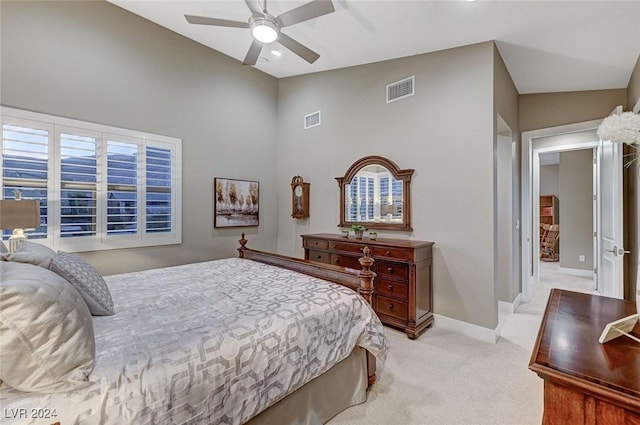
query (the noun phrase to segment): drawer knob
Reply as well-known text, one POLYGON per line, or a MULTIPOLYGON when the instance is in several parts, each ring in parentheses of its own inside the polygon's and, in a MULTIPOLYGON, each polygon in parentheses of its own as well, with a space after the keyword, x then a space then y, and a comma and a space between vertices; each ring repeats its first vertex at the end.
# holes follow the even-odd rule
POLYGON ((388 285, 388 290, 391 290, 389 291, 393 290, 393 285, 388 285))
POLYGON ((340 259, 338 258, 334 260, 336 261, 335 262, 336 264, 340 262, 340 259))
POLYGON ((387 272, 389 273, 393 273, 393 268, 389 267, 388 269, 387 267, 387 272))
POLYGON ((386 253, 386 255, 390 255, 390 251, 387 250, 386 253))
POLYGON ((391 310, 393 309, 394 305, 392 304, 388 304, 388 309, 391 310))
POLYGON ((317 255, 316 259, 320 259, 323 257, 321 255, 317 255))
POLYGON ((335 249, 336 247, 335 243, 333 246, 332 244, 332 249, 335 249))

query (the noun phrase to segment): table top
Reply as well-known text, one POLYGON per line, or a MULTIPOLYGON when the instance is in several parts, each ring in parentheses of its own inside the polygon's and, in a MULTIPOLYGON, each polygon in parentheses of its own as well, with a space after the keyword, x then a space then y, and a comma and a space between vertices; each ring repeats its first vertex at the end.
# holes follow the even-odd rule
POLYGON ((305 234, 300 236, 304 238, 315 238, 326 239, 344 242, 365 243, 372 246, 379 245, 384 246, 389 245, 408 248, 415 248, 434 245, 434 242, 428 241, 410 240, 387 238, 378 238, 373 240, 365 236, 361 239, 355 239, 353 235, 350 235, 347 239, 340 234, 322 233, 317 233, 315 234, 305 234))
MULTIPOLYGON (((529 367, 541 377, 561 384, 577 388, 582 391, 640 411, 640 343, 623 335, 601 345, 598 340, 607 323, 611 322, 636 313, 635 303, 629 301, 557 289, 552 289, 532 355, 529 367)), ((640 337, 640 325, 637 324, 631 333, 640 337)))

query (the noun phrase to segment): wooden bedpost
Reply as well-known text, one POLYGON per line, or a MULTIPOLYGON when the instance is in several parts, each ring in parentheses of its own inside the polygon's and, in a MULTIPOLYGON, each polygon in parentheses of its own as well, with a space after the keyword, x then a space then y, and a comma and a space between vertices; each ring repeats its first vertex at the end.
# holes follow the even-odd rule
MULTIPOLYGON (((361 264, 362 268, 358 275, 360 279, 360 285, 357 292, 373 307, 373 303, 372 296, 374 291, 373 280, 376 275, 371 269, 372 264, 374 263, 374 259, 370 255, 370 248, 366 246, 363 249, 364 256, 359 258, 358 261, 361 264)), ((377 378, 376 373, 376 358, 371 353, 367 351, 366 360, 367 365, 368 383, 369 387, 374 384, 377 378)))
POLYGON ((370 269, 375 260, 370 255, 370 248, 366 246, 363 249, 364 256, 358 259, 358 261, 362 267, 361 271, 358 274, 360 281, 360 285, 357 292, 372 306, 372 297, 374 289, 373 284, 373 280, 376 274, 370 269))
POLYGON ((239 242, 241 246, 238 249, 239 254, 239 258, 244 258, 244 251, 246 248, 245 246, 249 240, 245 239, 245 233, 242 233, 241 235, 241 239, 237 242, 239 242))

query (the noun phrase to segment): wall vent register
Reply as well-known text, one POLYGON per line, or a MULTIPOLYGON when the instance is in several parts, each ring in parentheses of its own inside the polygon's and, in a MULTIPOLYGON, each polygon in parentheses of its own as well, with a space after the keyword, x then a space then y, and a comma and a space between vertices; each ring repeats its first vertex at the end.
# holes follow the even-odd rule
POLYGON ((408 97, 414 95, 415 83, 415 76, 412 76, 390 84, 386 86, 387 102, 388 103, 408 97))
POLYGON ((320 111, 316 111, 316 112, 309 114, 304 117, 304 129, 307 129, 312 127, 319 126, 321 123, 321 113, 320 111))

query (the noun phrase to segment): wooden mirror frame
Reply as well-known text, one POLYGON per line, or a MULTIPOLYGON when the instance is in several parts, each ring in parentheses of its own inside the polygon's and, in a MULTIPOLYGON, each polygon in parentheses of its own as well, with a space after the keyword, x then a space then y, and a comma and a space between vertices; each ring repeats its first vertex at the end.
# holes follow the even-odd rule
POLYGON ((392 161, 386 158, 379 156, 367 156, 358 160, 351 165, 343 177, 336 177, 340 190, 340 222, 339 227, 348 227, 359 224, 374 229, 409 231, 413 230, 410 223, 410 213, 411 209, 410 194, 410 184, 414 169, 401 169, 392 161), (355 222, 345 220, 345 187, 350 184, 355 175, 363 168, 370 165, 378 165, 386 168, 393 175, 395 179, 403 181, 403 202, 402 223, 394 223, 367 221, 355 222))

